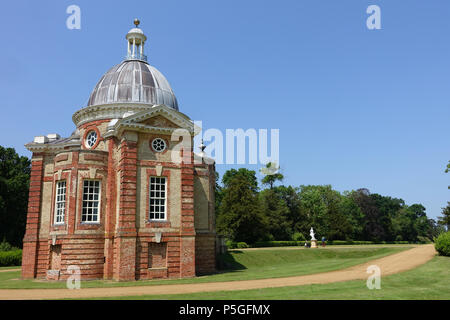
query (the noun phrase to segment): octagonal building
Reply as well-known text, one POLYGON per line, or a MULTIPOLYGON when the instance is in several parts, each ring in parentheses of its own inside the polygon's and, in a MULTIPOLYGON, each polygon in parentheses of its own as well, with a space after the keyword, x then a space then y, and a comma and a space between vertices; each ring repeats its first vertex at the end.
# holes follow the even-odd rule
POLYGON ((144 51, 147 37, 137 25, 126 34, 127 52, 125 60, 113 67, 103 75, 91 93, 87 106, 75 112, 72 118, 76 128, 70 137, 62 138, 57 134, 36 137, 25 146, 33 153, 26 233, 24 239, 22 270, 22 278, 44 278, 52 280, 63 280, 79 270, 82 279, 113 279, 123 281, 144 279, 189 277, 215 272, 216 242, 214 203, 215 172, 214 163, 201 152, 197 155, 193 150, 194 124, 189 117, 180 112, 176 97, 166 78, 154 67, 148 63, 144 51))

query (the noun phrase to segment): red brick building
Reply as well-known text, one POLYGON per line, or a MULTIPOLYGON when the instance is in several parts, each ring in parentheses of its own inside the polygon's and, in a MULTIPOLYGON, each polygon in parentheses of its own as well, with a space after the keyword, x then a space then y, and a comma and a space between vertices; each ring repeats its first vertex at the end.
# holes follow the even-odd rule
POLYGON ((184 114, 179 112, 177 100, 168 82, 159 71, 147 63, 144 46, 147 39, 136 21, 136 26, 127 33, 127 55, 124 61, 110 69, 100 80, 91 95, 87 106, 75 112, 72 118, 77 128, 69 138, 61 138, 56 134, 35 137, 34 141, 25 146, 33 153, 26 233, 24 239, 22 274, 24 278, 66 279, 70 275, 69 266, 79 266, 82 279, 97 279, 134 280, 172 277, 177 278, 215 272, 215 224, 214 201, 215 171, 214 164, 205 160, 203 151, 198 155, 193 152, 194 123, 184 114))

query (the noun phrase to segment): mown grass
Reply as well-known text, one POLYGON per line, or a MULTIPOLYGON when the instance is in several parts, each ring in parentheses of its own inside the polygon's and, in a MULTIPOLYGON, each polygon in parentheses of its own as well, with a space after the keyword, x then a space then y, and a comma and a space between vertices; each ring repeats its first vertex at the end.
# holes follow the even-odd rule
POLYGON ((401 273, 383 277, 381 281, 381 289, 368 290, 365 280, 359 280, 326 284, 320 284, 289 287, 259 289, 255 290, 209 292, 185 294, 136 296, 109 298, 95 298, 95 300, 110 299, 150 300, 154 299, 197 300, 209 299, 238 300, 242 299, 249 300, 318 300, 435 300, 450 300, 450 257, 443 257, 437 256, 429 262, 415 269, 401 273))
POLYGON ((22 267, 20 266, 10 266, 6 267, 0 267, 0 271, 5 270, 15 269, 19 269, 22 267))
MULTIPOLYGON (((359 264, 410 248, 405 246, 377 247, 379 248, 355 246, 351 248, 327 248, 311 249, 297 248, 278 250, 268 249, 233 251, 220 258, 228 269, 216 274, 188 279, 178 279, 128 282, 119 282, 102 280, 88 281, 82 281, 81 288, 135 286, 169 284, 179 284, 260 279, 303 275, 324 272, 341 269, 359 264)), ((0 289, 54 288, 66 288, 66 282, 51 282, 40 280, 20 280, 20 272, 2 272, 0 276, 0 289)))

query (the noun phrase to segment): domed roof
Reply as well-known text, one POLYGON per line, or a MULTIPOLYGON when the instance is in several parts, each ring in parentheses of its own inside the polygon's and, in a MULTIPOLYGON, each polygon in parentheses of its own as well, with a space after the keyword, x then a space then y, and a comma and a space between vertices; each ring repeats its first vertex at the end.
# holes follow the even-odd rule
POLYGON ((173 91, 165 77, 155 68, 142 60, 126 60, 112 68, 104 74, 92 92, 89 99, 88 106, 100 105, 118 103, 135 103, 150 104, 154 105, 163 104, 178 111, 178 103, 173 91))

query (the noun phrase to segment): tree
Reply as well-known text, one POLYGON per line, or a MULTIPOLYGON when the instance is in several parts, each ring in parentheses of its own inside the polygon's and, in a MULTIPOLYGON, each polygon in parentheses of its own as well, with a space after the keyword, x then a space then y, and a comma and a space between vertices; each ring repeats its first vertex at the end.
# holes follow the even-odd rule
POLYGON ((356 190, 356 191, 353 197, 355 201, 363 213, 364 215, 364 224, 363 222, 364 231, 363 232, 365 240, 377 241, 382 239, 385 237, 385 233, 383 227, 379 224, 378 220, 380 213, 375 201, 370 195, 369 189, 364 188, 356 190))
POLYGON ((363 212, 354 199, 356 191, 349 191, 344 192, 340 207, 341 212, 346 216, 348 220, 351 227, 351 230, 347 236, 351 240, 365 240, 364 233, 364 225, 365 217, 363 212))
POLYGON ((266 223, 258 200, 257 183, 255 172, 244 168, 238 170, 232 169, 226 172, 222 180, 224 185, 222 201, 220 205, 220 213, 217 219, 217 229, 218 233, 234 241, 243 241, 249 243, 253 243, 263 239, 266 235, 266 223))
POLYGON ((279 172, 279 166, 276 165, 276 163, 268 162, 265 168, 261 169, 261 171, 265 176, 262 180, 262 184, 267 185, 269 185, 270 189, 273 189, 274 184, 278 181, 282 181, 285 177, 280 173, 279 172))
POLYGON ((19 156, 13 148, 5 148, 0 146, 0 240, 4 239, 12 245, 21 247, 26 225, 26 221, 31 163, 27 157, 19 156))
POLYGON ((290 214, 290 211, 285 201, 280 193, 275 189, 267 189, 260 192, 260 200, 262 207, 263 213, 266 219, 268 232, 271 236, 271 239, 282 240, 291 240, 293 233, 292 226, 292 222, 289 218, 290 214))
POLYGON ((301 202, 299 194, 299 188, 288 186, 287 187, 282 185, 275 188, 275 190, 279 197, 283 200, 286 205, 288 209, 288 214, 287 218, 290 224, 292 230, 292 234, 296 233, 300 233, 309 232, 309 225, 307 217, 305 213, 301 208, 301 202))
MULTIPOLYGON (((449 163, 448 163, 445 171, 447 174, 450 170, 450 160, 449 163)), ((448 189, 450 189, 450 186, 448 186, 448 189)))
POLYGON ((244 179, 248 181, 250 187, 251 187, 252 191, 256 193, 258 190, 258 181, 256 177, 256 172, 252 170, 249 170, 245 168, 239 168, 238 170, 234 169, 227 170, 224 175, 222 179, 222 182, 225 188, 229 187, 231 184, 234 178, 238 177, 242 177, 244 179))
POLYGON ((217 172, 215 172, 215 213, 217 217, 220 213, 220 205, 222 201, 223 197, 223 189, 221 185, 219 183, 219 173, 217 172))
POLYGON ((442 217, 438 217, 438 224, 439 224, 446 227, 448 231, 449 229, 450 231, 450 202, 447 202, 447 206, 443 208, 442 209, 442 217))
POLYGON ((317 186, 308 186, 300 186, 300 195, 301 209, 307 217, 307 221, 308 225, 304 226, 302 233, 308 234, 311 226, 315 228, 317 236, 324 236, 330 240, 343 239, 348 238, 351 231, 351 226, 350 221, 341 209, 342 195, 337 191, 332 189, 331 185, 317 186))

